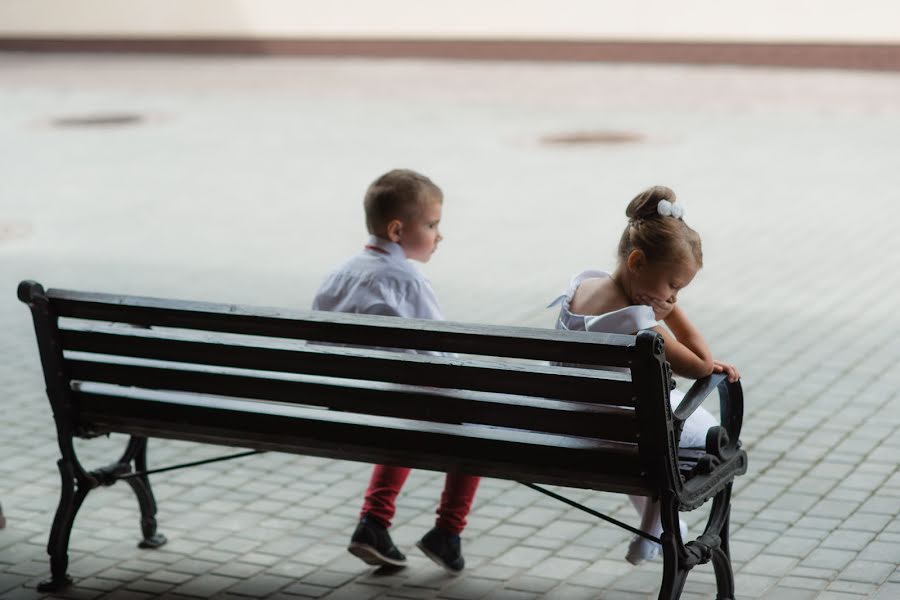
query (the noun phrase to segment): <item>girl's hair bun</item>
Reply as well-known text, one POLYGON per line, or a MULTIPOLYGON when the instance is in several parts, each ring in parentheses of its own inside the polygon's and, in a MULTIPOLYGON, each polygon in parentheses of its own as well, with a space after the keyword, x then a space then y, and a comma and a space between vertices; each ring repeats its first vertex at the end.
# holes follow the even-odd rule
POLYGON ((636 196, 629 204, 626 209, 626 215, 630 221, 635 221, 660 217, 658 210, 659 201, 666 200, 672 203, 676 203, 676 194, 671 188, 664 186, 653 186, 636 196))
POLYGON ((650 261, 677 262, 691 259, 698 268, 702 267, 702 248, 699 235, 685 223, 682 217, 684 213, 683 206, 676 204, 676 195, 671 188, 664 186, 654 186, 638 194, 627 206, 626 213, 629 221, 621 237, 618 251, 619 259, 624 262, 633 250, 640 250, 650 261), (665 201, 662 211, 659 204, 665 201))

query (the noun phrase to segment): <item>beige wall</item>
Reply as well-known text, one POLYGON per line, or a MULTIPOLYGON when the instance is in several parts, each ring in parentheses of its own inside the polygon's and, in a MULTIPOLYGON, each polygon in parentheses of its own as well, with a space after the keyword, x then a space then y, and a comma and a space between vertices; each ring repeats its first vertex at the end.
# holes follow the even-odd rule
POLYGON ((880 43, 900 43, 900 0, 650 0, 630 2, 619 0, 159 0, 0 0, 0 37, 224 37, 497 39, 587 39, 620 40, 880 43))

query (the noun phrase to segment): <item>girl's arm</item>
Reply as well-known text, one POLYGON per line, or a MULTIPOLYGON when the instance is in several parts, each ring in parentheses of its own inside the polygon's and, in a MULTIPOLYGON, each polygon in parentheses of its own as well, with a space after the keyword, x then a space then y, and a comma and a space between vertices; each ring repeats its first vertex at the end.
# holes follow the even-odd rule
POLYGON ((653 329, 661 334, 665 342, 666 356, 676 374, 696 379, 708 376, 715 371, 716 365, 711 353, 701 333, 689 320, 684 312, 679 306, 675 305, 664 319, 668 329, 659 326, 653 329))

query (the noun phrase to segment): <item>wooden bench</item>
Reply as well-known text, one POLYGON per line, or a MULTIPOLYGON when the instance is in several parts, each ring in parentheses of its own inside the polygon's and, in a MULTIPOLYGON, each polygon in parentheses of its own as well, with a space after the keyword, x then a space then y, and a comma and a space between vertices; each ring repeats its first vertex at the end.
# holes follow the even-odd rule
POLYGON ((147 439, 154 437, 375 463, 384 463, 440 471, 455 471, 534 484, 547 484, 656 497, 662 501, 664 567, 660 598, 678 598, 691 567, 712 560, 720 599, 735 596, 727 537, 732 478, 746 471, 747 458, 738 441, 742 418, 742 388, 716 376, 697 382, 674 415, 668 403, 671 377, 661 337, 649 330, 632 336, 465 324, 319 312, 305 312, 49 289, 33 281, 22 281, 17 296, 30 306, 61 452, 62 493, 48 543, 51 577, 40 589, 55 590, 67 585, 68 542, 75 515, 90 490, 124 480, 135 490, 141 514, 142 547, 157 547, 166 541, 157 531, 156 508, 146 465, 147 439), (678 436, 685 418, 714 390, 718 390, 723 425, 712 429, 704 449, 678 450, 678 436), (72 441, 113 433, 131 435, 121 458, 90 471, 80 464, 72 441), (678 512, 693 510, 712 498, 713 502, 705 531, 693 542, 681 539, 678 512))

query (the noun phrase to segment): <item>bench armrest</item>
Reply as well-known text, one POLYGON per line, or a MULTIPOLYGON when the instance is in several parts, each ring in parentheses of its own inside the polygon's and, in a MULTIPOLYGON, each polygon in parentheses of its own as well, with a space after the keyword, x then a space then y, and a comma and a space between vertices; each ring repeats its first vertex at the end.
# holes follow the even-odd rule
POLYGON ((673 414, 675 422, 683 423, 702 403, 706 398, 726 377, 725 373, 715 373, 701 379, 696 380, 687 393, 673 414))
POLYGON ((746 453, 742 450, 739 438, 743 419, 743 394, 740 382, 729 382, 725 373, 717 373, 696 381, 673 414, 673 423, 679 440, 685 422, 696 410, 714 389, 718 390, 720 405, 720 426, 710 427, 706 437, 705 448, 692 467, 679 499, 681 510, 693 510, 718 493, 733 480, 735 476, 746 472, 747 464, 746 453))
POLYGON ((737 447, 743 419, 743 395, 740 381, 734 382, 729 382, 725 373, 716 373, 696 381, 688 391, 677 409, 673 411, 673 419, 679 438, 685 422, 705 400, 714 389, 718 389, 720 402, 720 415, 721 423, 726 431, 732 447, 737 447))

